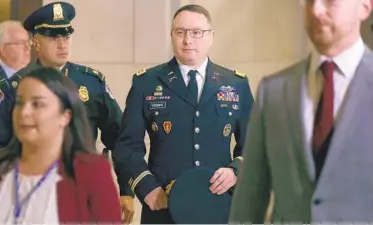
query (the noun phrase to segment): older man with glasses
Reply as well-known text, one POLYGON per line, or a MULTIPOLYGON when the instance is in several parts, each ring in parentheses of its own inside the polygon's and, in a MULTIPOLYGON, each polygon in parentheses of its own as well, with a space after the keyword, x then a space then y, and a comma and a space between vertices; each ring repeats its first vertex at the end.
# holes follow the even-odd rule
POLYGON ((24 28, 22 24, 18 21, 8 20, 0 23, 0 103, 4 97, 1 90, 7 89, 6 86, 10 85, 7 81, 15 72, 25 67, 30 63, 31 57, 30 51, 31 47, 31 42, 28 33, 24 28))

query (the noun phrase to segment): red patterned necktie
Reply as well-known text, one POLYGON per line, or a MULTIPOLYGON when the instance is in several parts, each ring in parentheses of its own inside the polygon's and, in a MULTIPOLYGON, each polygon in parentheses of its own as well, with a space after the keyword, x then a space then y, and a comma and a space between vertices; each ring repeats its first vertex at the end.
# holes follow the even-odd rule
POLYGON ((321 65, 321 70, 323 74, 324 79, 322 92, 318 106, 315 118, 313 137, 313 149, 317 152, 327 138, 331 131, 333 126, 334 117, 333 113, 334 103, 334 92, 333 75, 335 68, 335 63, 331 61, 326 61, 321 65))

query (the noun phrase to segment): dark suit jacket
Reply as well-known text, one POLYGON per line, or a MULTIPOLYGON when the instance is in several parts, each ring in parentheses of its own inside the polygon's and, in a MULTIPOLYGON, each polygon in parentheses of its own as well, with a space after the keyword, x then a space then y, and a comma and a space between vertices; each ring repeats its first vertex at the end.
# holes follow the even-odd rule
POLYGON ((4 97, 4 93, 7 88, 7 84, 9 84, 5 81, 7 80, 7 76, 1 65, 0 66, 0 103, 1 101, 4 97))
POLYGON ((83 154, 81 153, 76 155, 74 162, 75 177, 75 181, 66 175, 63 164, 60 162, 58 171, 62 178, 57 185, 57 195, 58 213, 61 224, 72 223, 92 223, 121 224, 121 212, 118 192, 114 184, 114 181, 111 175, 111 168, 109 163, 103 156, 83 154))

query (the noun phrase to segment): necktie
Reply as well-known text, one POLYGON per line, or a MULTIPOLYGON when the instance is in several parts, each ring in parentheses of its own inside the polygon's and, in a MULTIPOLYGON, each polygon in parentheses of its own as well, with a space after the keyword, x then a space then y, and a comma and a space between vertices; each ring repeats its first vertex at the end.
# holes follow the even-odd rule
POLYGON ((327 61, 322 64, 321 69, 323 74, 324 80, 323 88, 322 93, 318 106, 315 118, 313 138, 313 149, 317 152, 327 138, 331 131, 333 126, 334 116, 333 114, 334 96, 333 73, 335 69, 335 63, 327 61))
POLYGON ((187 87, 190 92, 192 96, 196 103, 197 101, 198 103, 198 88, 196 78, 197 71, 195 70, 190 70, 188 73, 188 74, 190 78, 189 82, 187 87))

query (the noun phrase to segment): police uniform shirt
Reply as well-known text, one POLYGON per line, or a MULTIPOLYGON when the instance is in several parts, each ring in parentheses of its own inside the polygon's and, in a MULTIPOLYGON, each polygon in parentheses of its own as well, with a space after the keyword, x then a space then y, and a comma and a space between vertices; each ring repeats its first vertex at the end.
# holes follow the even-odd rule
MULTIPOLYGON (((111 92, 102 73, 89 67, 67 62, 61 72, 75 83, 80 98, 84 103, 94 139, 97 140, 98 130, 101 131, 100 139, 107 149, 113 150, 120 128, 122 111, 111 92)), ((33 35, 37 34, 46 37, 56 38, 69 36, 73 34, 74 30, 71 22, 75 18, 76 14, 75 7, 70 3, 58 1, 47 4, 31 13, 25 20, 23 24, 24 28, 33 35)), ((0 111, 0 147, 6 146, 13 134, 11 115, 11 111, 14 105, 14 100, 15 90, 21 78, 37 65, 30 65, 14 74, 9 80, 6 86, 0 84, 0 89, 4 94, 4 99, 1 104, 0 111)), ((123 195, 133 195, 128 186, 122 189, 123 195)))

